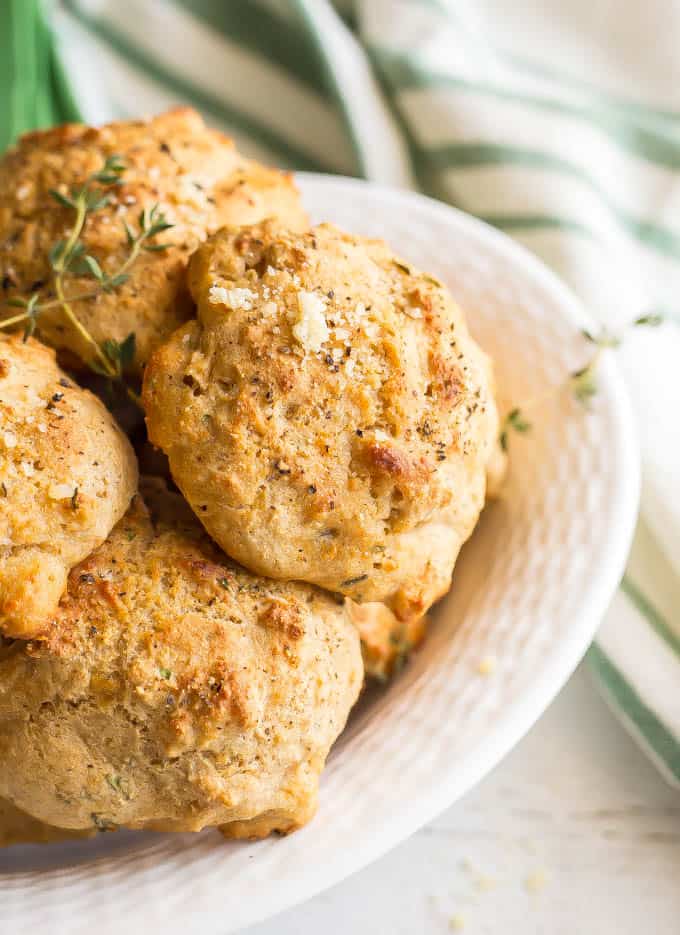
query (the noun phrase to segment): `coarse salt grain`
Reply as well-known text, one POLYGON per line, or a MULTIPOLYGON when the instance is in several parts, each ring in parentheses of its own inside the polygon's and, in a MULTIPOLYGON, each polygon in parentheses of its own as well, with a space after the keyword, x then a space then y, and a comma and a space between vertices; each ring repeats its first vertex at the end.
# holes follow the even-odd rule
POLYGON ((7 431, 3 433, 3 440, 6 448, 10 449, 16 447, 18 442, 17 437, 11 432, 7 431))
POLYGON ((35 469, 33 465, 29 462, 21 462, 21 468, 23 472, 26 477, 32 477, 35 473, 35 469))

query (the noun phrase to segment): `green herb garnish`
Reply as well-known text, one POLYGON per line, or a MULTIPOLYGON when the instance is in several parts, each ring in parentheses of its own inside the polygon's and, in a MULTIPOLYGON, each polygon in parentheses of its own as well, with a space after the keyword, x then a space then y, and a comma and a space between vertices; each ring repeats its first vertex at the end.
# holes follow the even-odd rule
MULTIPOLYGON (((597 373, 600 360, 604 351, 618 348, 623 342, 628 331, 636 327, 657 327, 665 321, 665 317, 659 313, 654 312, 638 316, 619 335, 604 328, 596 333, 583 329, 581 333, 588 343, 595 346, 595 352, 584 366, 571 373, 567 379, 567 385, 574 398, 587 408, 598 392, 597 373)), ((510 431, 514 431, 522 434, 531 430, 531 423, 524 417, 527 410, 546 398, 546 395, 526 403, 522 408, 514 407, 502 421, 498 440, 503 451, 508 451, 510 431)))
POLYGON ((105 778, 108 784, 114 791, 120 795, 123 795, 122 785, 120 776, 114 775, 109 775, 105 778))
MULTIPOLYGON (((81 238, 87 218, 111 203, 111 190, 122 184, 126 165, 119 155, 110 155, 100 170, 91 174, 83 185, 72 187, 67 195, 54 189, 49 193, 60 206, 74 212, 73 222, 67 237, 54 243, 47 256, 51 270, 51 283, 56 298, 45 301, 40 301, 40 289, 27 298, 17 296, 7 301, 8 305, 21 308, 22 312, 0 322, 0 328, 7 328, 24 323, 24 341, 33 335, 43 312, 53 308, 60 308, 70 323, 91 350, 91 356, 85 362, 95 372, 113 381, 124 382, 124 373, 133 361, 135 352, 135 336, 132 332, 122 343, 110 338, 99 344, 80 321, 72 308, 76 303, 95 298, 100 294, 113 292, 128 281, 130 269, 142 251, 164 251, 170 244, 151 242, 156 236, 172 227, 157 204, 140 212, 136 232, 124 221, 128 252, 120 266, 111 274, 105 272, 96 257, 86 252, 86 247, 81 238), (74 276, 92 280, 93 288, 66 298, 65 286, 67 279, 74 276)), ((138 402, 136 395, 128 388, 129 395, 138 402)))
POLYGON ((531 424, 524 416, 522 411, 519 407, 515 407, 506 415, 501 424, 499 436, 499 443, 503 451, 508 451, 508 437, 510 432, 513 431, 523 435, 531 430, 531 424))

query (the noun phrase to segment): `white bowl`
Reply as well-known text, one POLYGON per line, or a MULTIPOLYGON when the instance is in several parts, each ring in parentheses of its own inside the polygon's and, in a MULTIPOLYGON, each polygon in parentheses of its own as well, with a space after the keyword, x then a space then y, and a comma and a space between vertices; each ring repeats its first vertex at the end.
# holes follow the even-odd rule
POLYGON ((444 280, 465 308, 474 334, 495 359, 505 406, 544 396, 531 415, 535 427, 527 437, 511 437, 511 475, 503 498, 488 508, 458 564, 451 593, 438 607, 429 639, 404 672, 386 689, 368 694, 332 753, 322 781, 320 810, 314 822, 297 834, 254 844, 225 842, 215 831, 194 836, 120 833, 91 841, 39 847, 15 847, 0 853, 0 931, 81 935, 158 931, 171 935, 201 930, 227 934, 299 902, 367 864, 416 830, 476 783, 523 735, 561 687, 588 646, 620 578, 631 539, 638 497, 638 461, 632 421, 622 381, 611 359, 602 362, 599 393, 589 414, 561 388, 567 374, 583 363, 587 352, 578 329, 588 322, 576 298, 531 255, 494 230, 446 206, 424 198, 341 178, 303 175, 298 178, 314 220, 330 220, 355 232, 385 238, 403 257, 444 280))

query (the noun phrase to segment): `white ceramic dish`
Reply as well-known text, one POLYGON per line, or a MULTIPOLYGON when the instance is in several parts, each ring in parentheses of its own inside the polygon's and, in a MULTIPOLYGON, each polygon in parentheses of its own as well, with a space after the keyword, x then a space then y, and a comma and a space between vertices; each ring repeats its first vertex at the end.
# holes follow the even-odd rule
POLYGON ((443 279, 466 308, 473 332, 496 359, 499 382, 506 405, 552 392, 532 414, 534 429, 529 437, 512 437, 512 473, 503 499, 489 507, 458 565, 451 594, 438 607, 430 637, 410 665, 389 688, 366 697, 332 753, 322 783, 320 812, 314 822, 294 836, 251 844, 228 844, 215 832, 196 835, 106 834, 94 841, 44 847, 13 848, 0 853, 0 932, 82 935, 160 931, 165 935, 201 930, 224 935, 291 906, 364 866, 416 830, 478 781, 523 735, 568 677, 588 645, 620 578, 633 530, 638 490, 638 462, 628 402, 613 360, 602 363, 599 394, 589 415, 558 387, 565 375, 583 362, 585 350, 578 330, 585 320, 577 300, 529 254, 493 230, 445 206, 423 198, 338 178, 303 175, 299 180, 314 220, 331 220, 353 231, 386 238, 402 256, 443 279))

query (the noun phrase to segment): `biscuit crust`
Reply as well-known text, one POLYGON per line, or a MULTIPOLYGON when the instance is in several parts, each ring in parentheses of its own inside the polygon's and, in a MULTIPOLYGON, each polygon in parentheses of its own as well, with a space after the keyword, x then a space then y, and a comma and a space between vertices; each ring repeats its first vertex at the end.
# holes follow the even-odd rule
POLYGON ((168 455, 173 478, 210 534, 228 554, 257 573, 277 578, 307 581, 352 598, 356 603, 385 602, 401 622, 417 619, 448 589, 458 551, 473 529, 485 499, 487 467, 496 449, 498 424, 490 362, 470 336, 462 313, 442 284, 398 259, 384 243, 351 236, 327 224, 300 235, 265 224, 245 229, 223 229, 197 251, 189 267, 189 283, 197 308, 197 321, 186 324, 150 359, 142 391, 150 439, 168 455))
POLYGON ((343 609, 332 598, 309 586, 278 583, 255 577, 227 560, 210 542, 184 502, 156 480, 142 486, 150 511, 139 497, 101 548, 71 572, 68 590, 45 638, 27 643, 7 641, 0 653, 0 796, 51 826, 77 830, 125 827, 161 830, 197 830, 216 825, 231 837, 255 837, 294 830, 314 815, 319 774, 361 688, 363 673, 358 636, 343 609))
POLYGON ((28 638, 43 632, 65 589, 69 570, 103 542, 127 509, 137 488, 137 463, 131 445, 99 399, 79 386, 56 365, 54 351, 31 339, 25 343, 17 336, 0 335, 0 634, 28 638))

